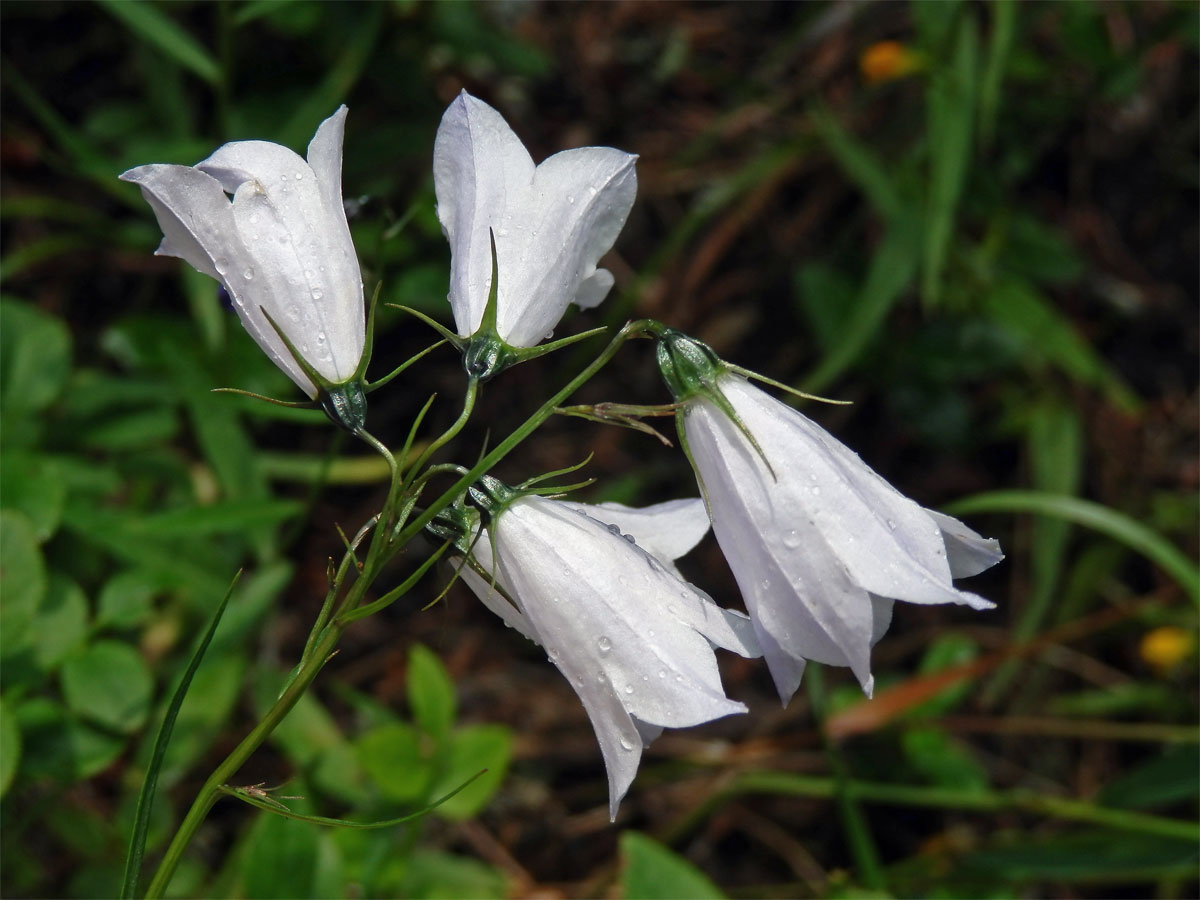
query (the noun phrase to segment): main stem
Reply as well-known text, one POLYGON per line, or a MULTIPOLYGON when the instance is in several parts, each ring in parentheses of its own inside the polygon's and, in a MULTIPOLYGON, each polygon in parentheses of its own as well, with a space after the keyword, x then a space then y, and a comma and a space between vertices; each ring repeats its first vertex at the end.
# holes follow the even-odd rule
MULTIPOLYGON (((391 518, 405 481, 385 447, 373 438, 363 437, 389 460, 393 477, 387 501, 377 523, 361 574, 350 588, 338 610, 353 610, 362 600, 368 588, 392 556, 387 550, 405 545, 473 482, 501 460, 556 411, 559 405, 598 372, 628 339, 654 333, 662 326, 650 320, 640 320, 626 324, 594 361, 547 401, 523 423, 397 534, 392 536, 391 518)), ((296 674, 258 724, 218 766, 208 777, 175 834, 146 892, 147 900, 156 900, 163 896, 188 844, 220 795, 220 787, 233 777, 250 756, 270 735, 308 688, 333 652, 347 624, 341 623, 334 614, 317 642, 310 649, 296 674)), ((469 385, 462 414, 438 440, 437 447, 451 439, 462 428, 474 405, 477 383, 473 380, 469 385)), ((422 462, 431 454, 427 450, 422 462)))

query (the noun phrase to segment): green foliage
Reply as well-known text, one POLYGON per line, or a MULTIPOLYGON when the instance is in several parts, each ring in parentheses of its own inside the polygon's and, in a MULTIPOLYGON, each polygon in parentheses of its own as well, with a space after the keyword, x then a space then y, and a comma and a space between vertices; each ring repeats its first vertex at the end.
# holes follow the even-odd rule
MULTIPOLYGON (((341 102, 350 104, 344 187, 365 275, 386 300, 445 319, 446 263, 428 172, 430 142, 445 101, 463 85, 503 107, 539 158, 566 144, 609 143, 641 153, 642 198, 615 255, 620 290, 599 311, 611 321, 666 309, 733 358, 806 388, 860 401, 833 419, 870 461, 925 503, 946 505, 1002 539, 1010 560, 974 587, 1001 607, 973 630, 905 608, 876 654, 877 699, 896 714, 820 756, 808 709, 764 722, 767 689, 730 666, 725 684, 755 709, 712 740, 657 744, 622 811, 663 843, 579 809, 604 793, 596 749, 579 713, 569 738, 539 710, 520 737, 488 721, 490 692, 458 687, 424 639, 478 665, 480 643, 520 657, 521 642, 433 640, 409 607, 355 626, 363 652, 341 651, 232 786, 270 777, 261 794, 297 814, 365 823, 402 818, 480 775, 424 818, 369 831, 294 821, 223 796, 218 839, 182 862, 171 889, 177 896, 500 896, 544 892, 634 897, 770 895, 994 897, 1194 893, 1197 811, 1196 499, 1194 495, 1194 289, 1162 262, 1182 246, 1192 280, 1195 99, 1175 82, 1196 67, 1195 12, 1183 6, 923 2, 840 18, 835 4, 608 7, 461 3, 4 3, 5 198, 0 310, 0 843, 7 896, 115 895, 140 787, 155 767, 153 733, 185 684, 145 833, 148 859, 160 855, 199 783, 284 689, 325 581, 325 557, 341 552, 332 522, 353 533, 387 468, 332 441, 319 414, 210 393, 225 385, 296 400, 297 394, 243 333, 206 276, 151 255, 160 237, 137 192, 114 176, 144 162, 194 163, 231 138, 280 140, 301 152, 316 123, 341 102), (856 78, 852 56, 886 33, 918 58, 911 72, 875 84, 856 78), (1159 627, 1193 638, 1172 666, 1149 663, 1139 641, 1159 627), (238 568, 246 572, 190 684, 187 661, 238 568), (921 681, 972 662, 980 672, 920 693, 921 681), (383 646, 405 648, 406 667, 377 666, 383 646), (661 781, 682 771, 695 776, 676 797, 661 781), (686 848, 713 881, 668 848, 686 848), (1157 214, 1182 203, 1184 222, 1157 214)), ((599 468, 636 461, 597 487, 633 504, 686 485, 648 451, 589 433, 584 442, 547 441, 552 466, 595 452, 599 468)), ((378 375, 427 344, 428 335, 383 314, 378 375)), ((448 381, 433 369, 417 401, 393 394, 378 407, 397 422, 448 381)), ((860 692, 831 681, 825 721, 864 710, 860 692)), ((534 708, 519 660, 504 661, 517 709, 534 708)), ((640 382, 633 366, 595 388, 609 400, 640 382)), ((531 391, 560 377, 550 363, 521 375, 531 391)), ((694 569, 733 597, 709 560, 694 569)))

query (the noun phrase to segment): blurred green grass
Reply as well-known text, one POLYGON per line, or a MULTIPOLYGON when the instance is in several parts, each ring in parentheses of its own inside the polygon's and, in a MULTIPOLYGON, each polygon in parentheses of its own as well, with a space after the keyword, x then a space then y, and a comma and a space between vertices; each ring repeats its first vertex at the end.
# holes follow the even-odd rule
MULTIPOLYGON (((513 756, 490 804, 378 833, 319 830, 228 803, 218 807, 174 889, 193 896, 451 896, 724 893, 731 896, 1182 896, 1196 892, 1197 546, 1196 8, 1180 4, 618 4, 9 2, 0 6, 0 238, 0 461, 4 594, 0 639, 3 892, 12 896, 108 896, 115 890, 152 731, 193 642, 238 567, 248 568, 181 713, 149 837, 153 856, 219 753, 240 736, 293 662, 323 586, 326 559, 379 502, 368 457, 337 443, 321 419, 209 393, 223 384, 283 396, 290 388, 223 311, 212 282, 151 254, 159 235, 138 194, 114 176, 143 162, 195 163, 226 139, 261 138, 299 148, 339 102, 349 104, 344 181, 365 276, 390 301, 444 317, 448 255, 435 220, 429 162, 439 114, 462 86, 499 107, 538 159, 564 147, 601 142, 639 153, 640 198, 611 262, 619 287, 603 306, 563 329, 650 315, 697 334, 726 357, 803 388, 857 401, 813 413, 905 492, 934 507, 958 501, 978 529, 1001 538, 1010 559, 972 586, 1001 604, 989 619, 907 609, 875 652, 879 698, 866 707, 840 671, 824 672, 823 689, 779 713, 762 671, 730 659, 725 682, 752 715, 660 739, 612 828, 606 823, 603 768, 581 708, 532 646, 510 637, 457 590, 433 610, 393 609, 358 626, 320 684, 244 774, 246 784, 286 782, 305 812, 359 819, 395 816, 443 785, 429 749, 460 734, 464 758, 513 756), (867 78, 859 59, 893 40, 913 64, 867 78), (449 670, 439 699, 418 694, 410 666, 449 670), (864 708, 880 721, 842 739, 819 732, 864 708)), ((687 470, 642 435, 554 422, 513 467, 518 479, 593 455, 598 496, 641 503, 694 492, 687 470)), ((372 428, 396 438, 432 390, 454 397, 462 379, 449 353, 422 366, 419 389, 373 397, 372 428)), ((595 399, 638 400, 662 395, 648 361, 631 361, 586 389, 595 399)), ((572 355, 515 370, 487 392, 535 396, 566 379, 572 355)), ((382 322, 380 365, 408 358, 429 336, 398 317, 382 322)), ((737 592, 712 544, 688 570, 726 606, 737 592)), ((472 440, 522 414, 497 403, 472 440)))

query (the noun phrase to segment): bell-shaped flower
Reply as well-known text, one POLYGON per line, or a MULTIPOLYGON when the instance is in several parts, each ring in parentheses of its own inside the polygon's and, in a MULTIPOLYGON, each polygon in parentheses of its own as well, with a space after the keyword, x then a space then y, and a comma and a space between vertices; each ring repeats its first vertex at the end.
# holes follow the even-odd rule
POLYGON ((708 505, 716 537, 740 587, 778 691, 785 703, 798 687, 807 659, 851 669, 868 695, 873 690, 869 650, 888 628, 895 599, 920 604, 960 603, 976 609, 993 608, 992 602, 952 586, 952 579, 979 573, 1004 558, 996 541, 983 538, 954 518, 924 509, 897 491, 843 444, 798 411, 761 391, 699 341, 669 330, 660 338, 658 356, 663 377, 681 405, 676 422, 708 505))
POLYGON ((709 529, 702 500, 675 501, 637 510, 615 504, 595 506, 514 493, 487 477, 472 494, 489 508, 491 524, 470 546, 477 572, 464 567, 461 575, 486 606, 527 637, 540 644, 577 693, 595 730, 607 768, 612 817, 636 774, 643 748, 667 727, 684 728, 747 710, 744 705, 725 697, 714 653, 714 644, 749 658, 761 655, 747 616, 718 607, 706 594, 680 578, 671 561, 693 547, 709 529))
POLYGON ((548 337, 572 301, 584 309, 597 305, 614 285, 612 273, 596 267, 599 258, 612 247, 625 222, 636 193, 635 155, 604 147, 585 147, 556 153, 537 165, 498 111, 463 91, 449 106, 437 131, 434 150, 434 177, 438 216, 451 247, 451 273, 448 297, 470 373, 485 378, 514 362, 536 354, 519 350, 533 347, 548 337), (497 284, 492 284, 493 265, 498 273, 497 284))
POLYGON ((320 401, 334 419, 349 428, 361 427, 366 408, 361 385, 365 337, 362 277, 342 203, 341 177, 343 132, 347 109, 343 106, 321 124, 309 145, 307 161, 285 146, 263 141, 230 142, 193 167, 153 163, 128 170, 120 178, 138 185, 153 210, 165 237, 155 253, 178 257, 223 284, 244 327, 265 352, 310 398, 320 401))

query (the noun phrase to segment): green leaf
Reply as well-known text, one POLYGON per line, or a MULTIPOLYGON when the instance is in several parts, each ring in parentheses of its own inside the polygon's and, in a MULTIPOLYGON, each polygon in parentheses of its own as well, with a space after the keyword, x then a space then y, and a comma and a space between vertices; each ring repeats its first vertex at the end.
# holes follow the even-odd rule
POLYGON ((1136 411, 1141 405, 1137 397, 1119 377, 1111 371, 1105 361, 1046 297, 1029 285, 1010 278, 998 284, 983 295, 983 306, 988 315, 1020 342, 1034 361, 1052 365, 1080 381, 1103 390, 1110 401, 1126 412, 1136 411))
POLYGON ((162 52, 165 56, 210 84, 215 85, 221 81, 221 71, 217 62, 201 44, 157 6, 143 0, 96 0, 108 11, 139 37, 162 52))
POLYGON ((307 823, 276 816, 261 816, 253 825, 241 849, 241 867, 244 896, 253 900, 289 900, 295 898, 316 896, 313 889, 317 870, 317 855, 320 832, 307 823))
POLYGON ((298 514, 303 508, 302 502, 291 500, 241 500, 223 502, 207 506, 191 507, 148 516, 140 520, 137 529, 161 537, 197 537, 215 534, 242 532, 261 525, 276 525, 298 514))
POLYGON ((1015 490, 983 493, 950 504, 946 511, 957 516, 986 512, 1028 513, 1056 517, 1092 529, 1122 543, 1145 556, 1158 565, 1179 584, 1196 605, 1200 608, 1200 576, 1193 561, 1162 536, 1122 513, 1099 504, 1074 497, 1015 490))
POLYGON ((966 791, 987 789, 989 782, 987 772, 967 746, 953 739, 943 729, 932 727, 910 727, 903 733, 901 742, 908 764, 929 784, 966 791))
POLYGON ((0 597, 4 598, 0 606, 0 657, 5 657, 27 647, 31 641, 30 633, 46 590, 46 574, 35 531, 28 518, 24 514, 0 510, 0 597))
POLYGON ((396 895, 417 900, 460 900, 465 897, 481 900, 502 900, 510 895, 507 879, 503 872, 478 860, 434 851, 417 850, 409 857, 403 869, 403 876, 395 889, 396 895))
POLYGON ((1165 870, 1176 870, 1184 877, 1195 878, 1196 844, 1192 841, 1184 841, 1157 836, 1125 833, 1116 841, 1110 831, 1096 831, 1066 835, 1020 835, 1014 840, 989 848, 968 853, 958 861, 958 868, 976 877, 1003 882, 1054 881, 1113 879, 1149 881, 1165 870))
POLYGON ((979 133, 981 142, 986 146, 991 144, 1002 96, 1001 89, 1016 30, 1017 3, 1013 0, 994 0, 988 7, 992 15, 992 20, 979 92, 979 133))
POLYGON ((921 296, 930 307, 940 300, 943 272, 953 232, 957 210, 970 162, 976 98, 976 75, 977 35, 972 15, 961 15, 956 24, 952 57, 945 65, 939 64, 930 72, 927 94, 927 139, 930 157, 929 185, 925 220, 921 296))
POLYGON ((22 775, 34 778, 46 778, 53 781, 69 784, 92 777, 109 766, 121 753, 125 745, 124 739, 79 721, 59 704, 47 698, 35 697, 18 705, 15 713, 22 735, 22 775))
POLYGON ((719 900, 726 895, 698 868, 666 847, 646 835, 633 831, 624 831, 620 837, 622 895, 631 900, 719 900))
POLYGON ((162 581, 152 573, 134 569, 121 572, 106 582, 101 590, 97 603, 96 626, 101 627, 110 627, 119 629, 132 628, 141 624, 152 613, 154 597, 164 589, 162 581))
POLYGON ((156 735, 149 765, 139 793, 135 818, 125 864, 121 895, 124 900, 135 896, 154 800, 154 794, 166 751, 181 707, 237 582, 235 577, 191 657, 182 678, 172 694, 162 723, 156 735))
POLYGON ((869 148, 844 129, 838 120, 821 107, 813 107, 809 112, 809 118, 817 133, 847 177, 857 185, 880 216, 893 228, 904 225, 912 226, 912 211, 896 187, 889 167, 876 157, 869 148))
POLYGON ((7 299, 0 301, 0 401, 6 422, 9 417, 27 415, 42 410, 57 398, 65 384, 70 368, 71 342, 69 332, 63 322, 21 302, 7 299))
POLYGON ((66 486, 55 464, 42 454, 19 452, 6 452, 0 459, 0 507, 20 511, 27 516, 39 541, 44 541, 54 534, 61 520, 67 492, 66 486))
POLYGON ((54 572, 50 577, 45 596, 37 616, 37 626, 31 637, 36 665, 42 672, 51 672, 58 668, 64 660, 81 649, 86 640, 88 631, 88 605, 86 595, 76 583, 62 573, 54 572))
POLYGON ((416 725, 428 734, 440 741, 448 734, 456 715, 456 694, 453 682, 441 661, 431 650, 421 644, 415 644, 410 648, 407 675, 407 687, 408 699, 416 725))
POLYGON ((426 796, 433 778, 434 768, 419 732, 411 726, 399 721, 377 727, 363 734, 357 741, 359 761, 382 795, 389 800, 401 803, 409 803, 426 796))
POLYGON ((803 389, 816 394, 857 361, 870 343, 880 332, 891 310, 910 285, 916 273, 919 247, 919 231, 911 225, 891 228, 873 255, 865 280, 852 307, 845 316, 836 341, 825 353, 819 366, 803 380, 803 389))
POLYGON ((7 793, 19 766, 21 751, 21 736, 20 727, 5 701, 0 697, 0 798, 7 793))
POLYGON ((145 662, 137 651, 127 644, 109 640, 101 640, 93 644, 80 654, 67 660, 61 669, 61 683, 67 707, 84 719, 118 732, 129 733, 140 727, 147 717, 153 690, 153 679, 145 662))
POLYGON ((446 800, 436 811, 441 816, 455 820, 467 819, 477 814, 488 802, 504 780, 512 752, 512 734, 507 728, 497 725, 476 725, 458 729, 452 737, 442 771, 431 791, 436 795, 445 794, 487 769, 487 771, 458 793, 446 800))
POLYGON ((1100 791, 1098 798, 1103 805, 1131 809, 1149 809, 1187 802, 1195 802, 1200 796, 1200 745, 1182 745, 1168 748, 1161 755, 1121 773, 1100 791))
POLYGON ((241 655, 216 656, 214 651, 194 675, 191 685, 178 711, 173 733, 163 759, 160 778, 168 787, 177 782, 223 732, 223 727, 227 724, 244 686, 247 662, 241 655))

